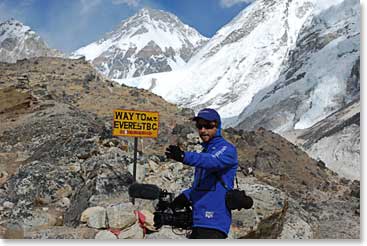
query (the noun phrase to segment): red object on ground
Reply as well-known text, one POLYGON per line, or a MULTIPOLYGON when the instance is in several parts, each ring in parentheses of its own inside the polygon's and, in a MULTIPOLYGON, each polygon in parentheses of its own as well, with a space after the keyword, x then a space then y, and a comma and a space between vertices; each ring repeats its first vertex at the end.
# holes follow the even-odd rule
POLYGON ((138 216, 138 220, 141 228, 142 228, 145 236, 146 232, 147 228, 144 226, 146 219, 145 215, 138 210, 136 210, 135 209, 134 214, 138 216))

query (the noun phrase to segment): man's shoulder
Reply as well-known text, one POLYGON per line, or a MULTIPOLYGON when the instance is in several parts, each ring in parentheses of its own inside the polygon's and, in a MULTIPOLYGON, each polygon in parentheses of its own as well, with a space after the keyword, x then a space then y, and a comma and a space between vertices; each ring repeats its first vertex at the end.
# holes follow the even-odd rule
POLYGON ((222 137, 221 137, 218 142, 218 145, 222 145, 226 146, 231 149, 236 149, 236 147, 231 143, 227 140, 222 137))

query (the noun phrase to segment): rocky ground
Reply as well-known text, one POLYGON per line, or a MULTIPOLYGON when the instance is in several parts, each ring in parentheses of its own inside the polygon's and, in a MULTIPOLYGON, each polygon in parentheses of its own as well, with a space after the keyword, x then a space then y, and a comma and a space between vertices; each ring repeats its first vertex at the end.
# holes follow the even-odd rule
MULTIPOLYGON (((156 201, 138 199, 132 204, 127 192, 128 186, 133 182, 132 171, 133 160, 132 139, 111 136, 112 110, 117 108, 153 110, 161 112, 159 139, 145 139, 139 142, 137 177, 138 182, 155 184, 176 194, 191 184, 193 169, 182 164, 166 160, 163 149, 170 143, 177 143, 187 150, 199 150, 199 139, 189 119, 193 114, 191 110, 181 109, 146 91, 118 85, 102 77, 84 60, 72 60, 56 58, 38 58, 29 60, 19 61, 15 64, 0 64, 0 180, 0 238, 70 238, 79 239, 86 238, 109 239, 125 238, 150 239, 185 239, 185 232, 172 231, 168 226, 157 231, 149 224, 156 201), (147 217, 146 232, 141 228, 136 211, 140 211, 147 217)), ((249 132, 227 129, 223 135, 237 146, 241 168, 238 173, 239 184, 254 200, 254 207, 248 210, 234 211, 230 238, 267 238, 290 239, 341 238, 360 238, 360 182, 341 178, 322 163, 312 159, 303 151, 280 136, 264 129, 249 132)))

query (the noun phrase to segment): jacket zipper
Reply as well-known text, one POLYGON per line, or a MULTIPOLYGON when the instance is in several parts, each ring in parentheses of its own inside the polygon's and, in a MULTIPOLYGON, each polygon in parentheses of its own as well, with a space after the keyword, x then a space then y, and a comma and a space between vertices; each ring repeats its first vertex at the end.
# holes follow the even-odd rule
MULTIPOLYGON (((197 187, 200 188, 202 176, 202 168, 200 168, 199 171, 198 175, 199 179, 197 187)), ((202 153, 206 153, 207 151, 208 150, 204 148, 202 152, 202 153)))
POLYGON ((197 187, 200 188, 201 180, 202 170, 200 167, 198 174, 198 178, 199 178, 197 187))

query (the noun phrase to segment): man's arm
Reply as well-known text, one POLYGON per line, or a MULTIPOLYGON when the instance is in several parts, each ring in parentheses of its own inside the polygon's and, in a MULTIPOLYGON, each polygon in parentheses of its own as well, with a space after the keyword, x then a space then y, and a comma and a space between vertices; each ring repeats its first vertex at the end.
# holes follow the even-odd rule
POLYGON ((191 166, 198 167, 206 169, 220 169, 227 168, 233 166, 237 163, 237 153, 235 148, 228 146, 223 146, 217 151, 213 153, 203 153, 189 152, 185 152, 184 155, 183 163, 191 166))

